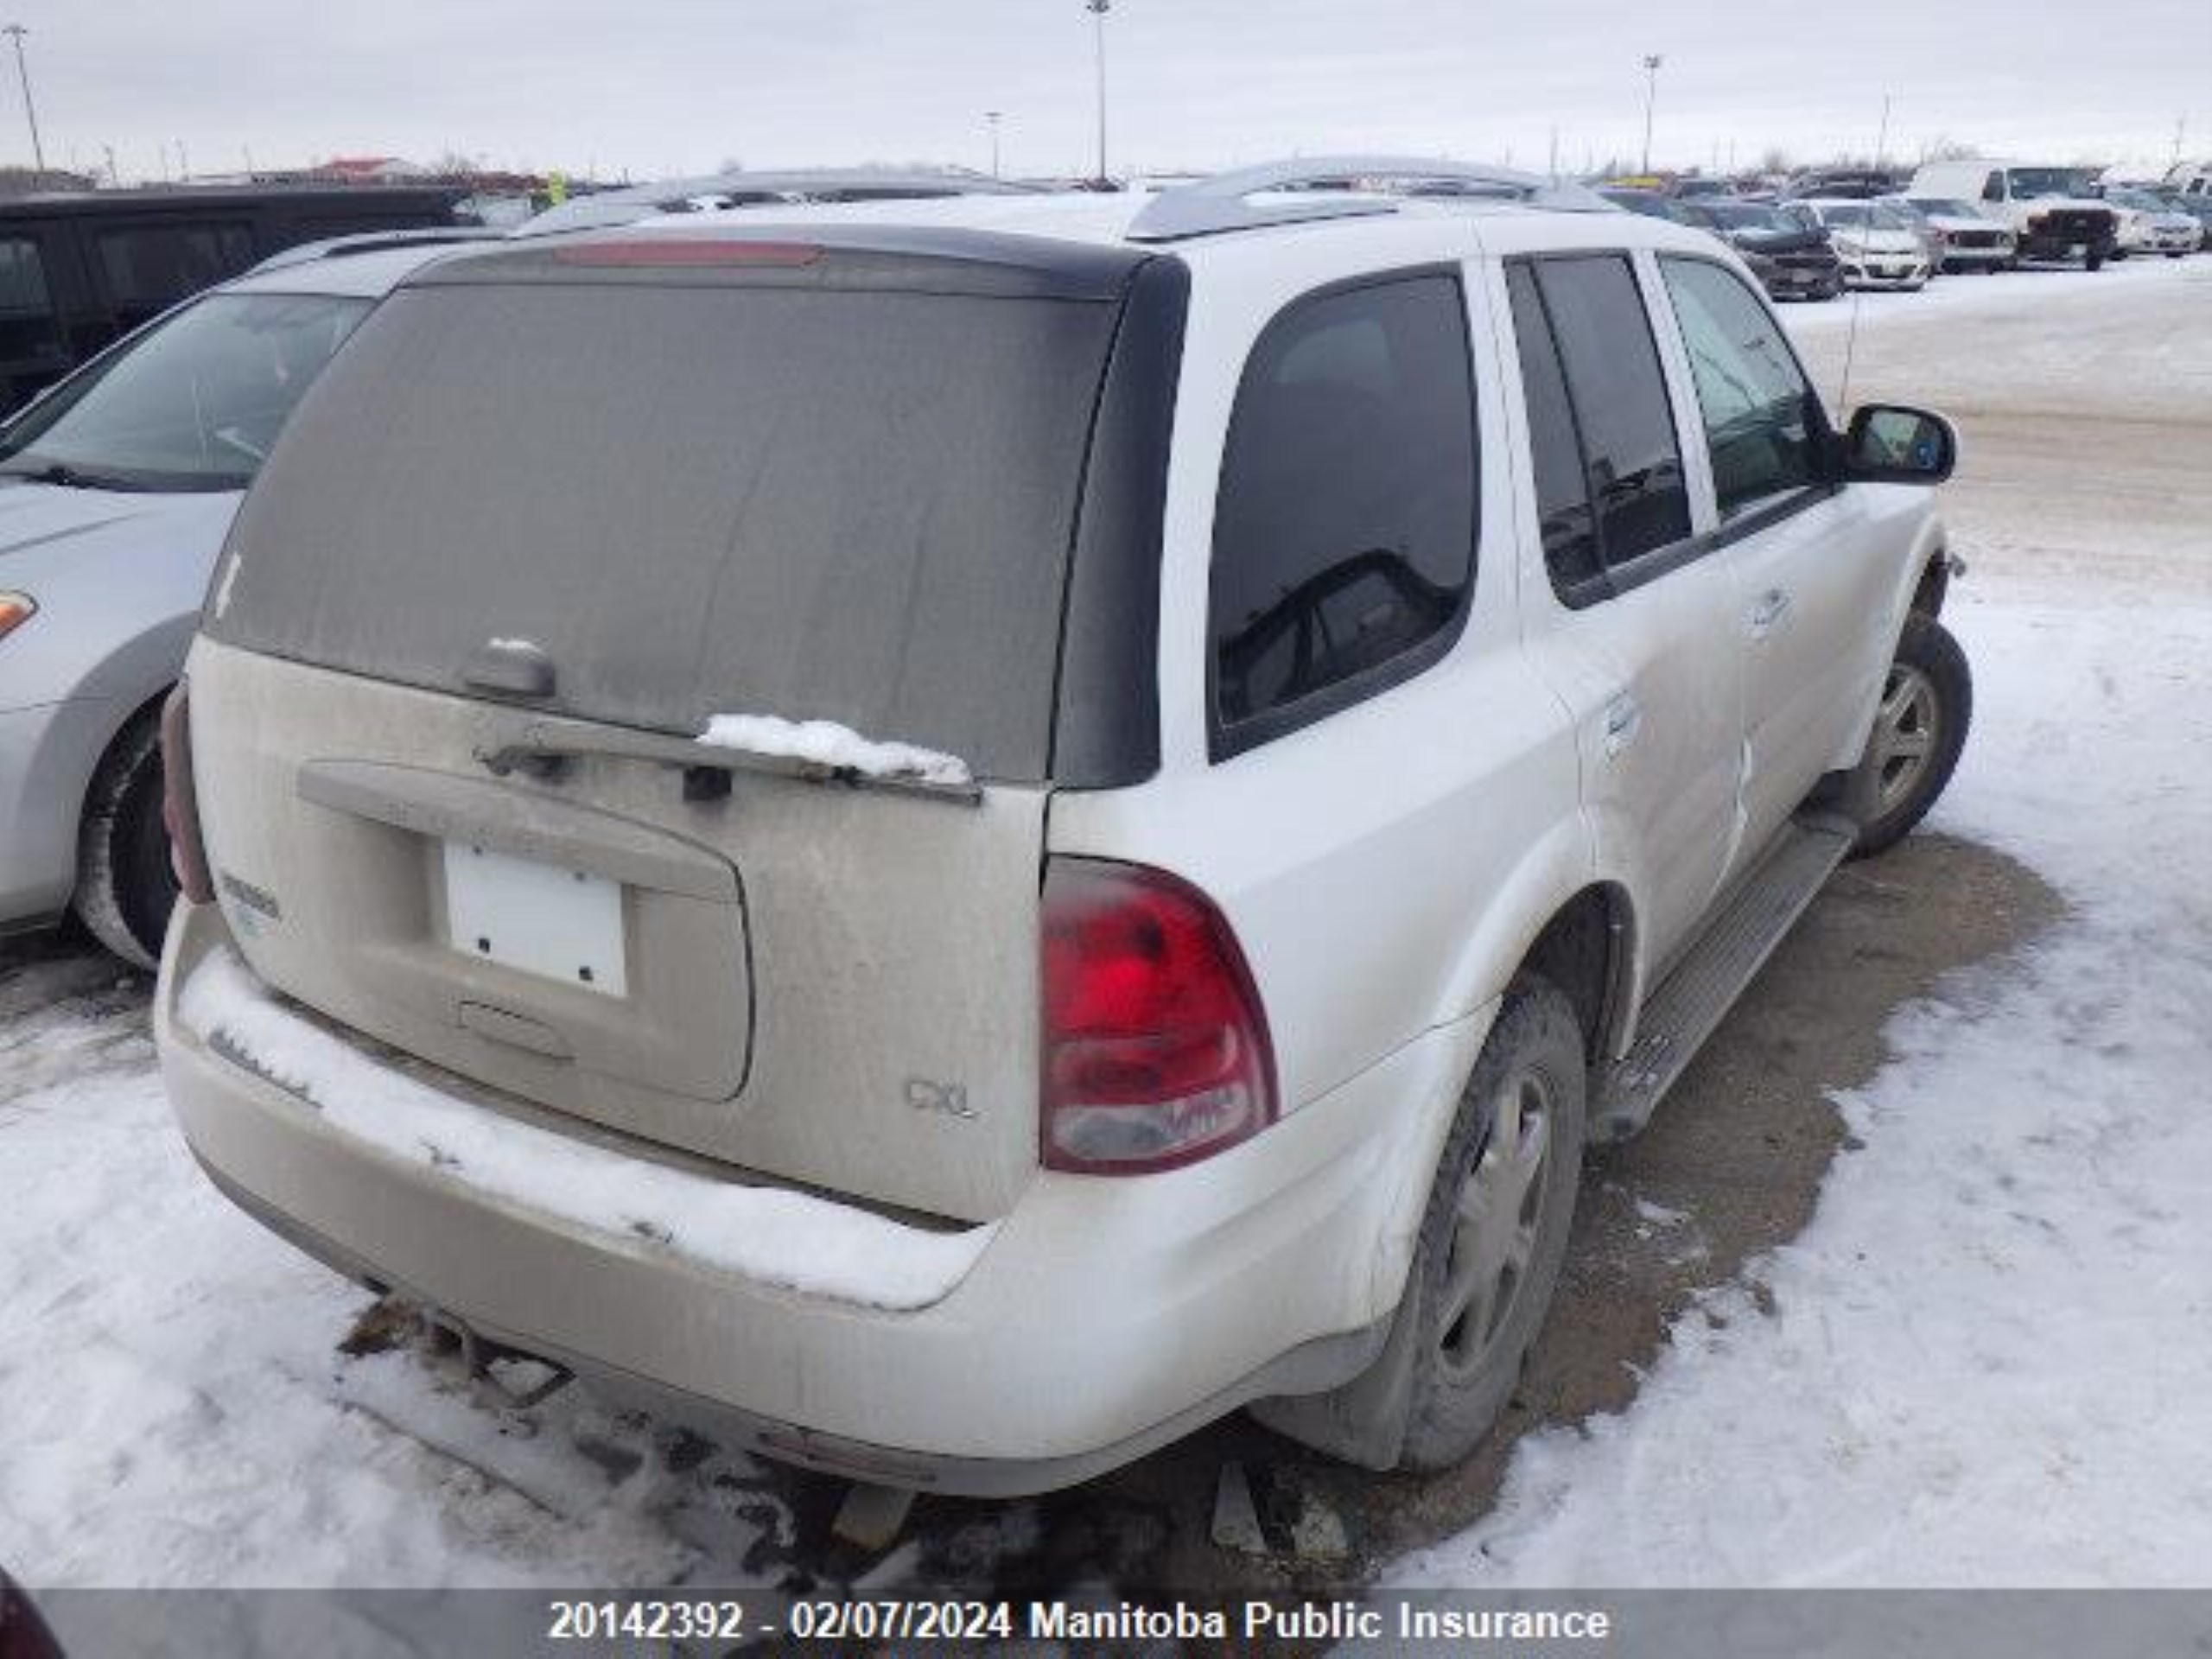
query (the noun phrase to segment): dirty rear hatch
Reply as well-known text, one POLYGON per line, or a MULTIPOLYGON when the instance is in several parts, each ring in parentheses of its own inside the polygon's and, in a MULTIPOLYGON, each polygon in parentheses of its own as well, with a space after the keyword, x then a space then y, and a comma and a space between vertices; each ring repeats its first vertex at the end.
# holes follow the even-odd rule
MULTIPOLYGON (((214 585, 192 680, 199 793, 222 904, 256 972, 309 1007, 484 1084, 609 1127, 791 1180, 960 1219, 1001 1214, 1036 1168, 1037 908, 1046 799, 1056 781, 1109 782, 1149 769, 1151 612, 1084 599, 1130 561, 1155 556, 1165 423, 1116 416, 1134 370, 1118 351, 1140 256, 973 236, 865 246, 626 233, 448 265, 388 300, 296 414, 239 518, 214 585), (798 760, 692 743, 720 715, 828 722, 947 757, 933 766, 802 743, 798 760), (1062 646, 1070 609, 1131 636, 1062 646), (1145 663, 1143 698, 1121 687, 1145 663)), ((1137 365, 1159 383, 1161 328, 1137 365)))

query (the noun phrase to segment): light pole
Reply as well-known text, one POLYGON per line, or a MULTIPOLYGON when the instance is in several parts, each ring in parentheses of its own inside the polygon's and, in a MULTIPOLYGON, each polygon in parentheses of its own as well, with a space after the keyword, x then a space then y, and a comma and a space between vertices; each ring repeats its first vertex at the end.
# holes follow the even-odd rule
POLYGON ((1647 96, 1642 167, 1642 172, 1649 176, 1651 165, 1651 149, 1656 95, 1656 75, 1664 60, 1660 54, 1646 54, 1642 60, 1647 73, 1647 96))
POLYGON ((1107 125, 1104 20, 1111 7, 1111 0, 1085 0, 1086 9, 1094 17, 1096 53, 1097 147, 1097 181, 1103 187, 1107 180, 1107 125))
POLYGON ((984 112, 988 129, 992 175, 995 180, 1001 176, 1001 159, 1000 136, 1002 111, 994 110, 984 112))
POLYGON ((33 150, 35 165, 41 174, 45 169, 42 150, 26 64, 23 41, 28 30, 20 23, 10 23, 0 29, 0 32, 12 37, 33 150))

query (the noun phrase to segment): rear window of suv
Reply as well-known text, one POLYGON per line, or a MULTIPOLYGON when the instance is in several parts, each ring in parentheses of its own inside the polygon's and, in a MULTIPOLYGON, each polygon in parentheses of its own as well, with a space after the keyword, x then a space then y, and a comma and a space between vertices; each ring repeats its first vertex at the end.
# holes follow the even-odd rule
POLYGON ((927 280, 872 289, 834 271, 785 281, 589 271, 546 281, 542 269, 512 282, 467 280, 401 289, 380 308, 301 409, 233 531, 236 575, 210 610, 210 634, 243 647, 402 683, 456 690, 469 657, 492 639, 529 639, 553 659, 560 713, 688 734, 723 712, 836 721, 869 736, 952 752, 985 778, 1038 781, 1048 773, 1063 596, 1090 431, 1118 313, 1110 299, 955 291, 927 280))

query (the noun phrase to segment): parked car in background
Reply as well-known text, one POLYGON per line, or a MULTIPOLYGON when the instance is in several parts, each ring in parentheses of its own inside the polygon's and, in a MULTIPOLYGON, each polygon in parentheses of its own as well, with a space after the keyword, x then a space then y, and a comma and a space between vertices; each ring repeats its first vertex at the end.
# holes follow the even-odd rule
POLYGON ((2009 226, 1983 213, 1971 201, 1953 198, 1923 197, 1909 200, 1937 239, 1935 257, 1939 270, 1949 271, 1993 271, 2011 266, 2015 257, 2016 239, 2009 226))
POLYGON ((762 207, 935 199, 957 194, 1034 194, 1032 186, 1006 182, 961 169, 900 169, 876 168, 735 171, 696 178, 661 181, 579 195, 526 219, 510 234, 532 237, 619 226, 656 216, 762 207))
POLYGON ((463 190, 443 187, 376 185, 349 187, 185 187, 32 195, 0 201, 0 415, 4 415, 113 341, 194 292, 240 274, 274 253, 301 244, 391 229, 455 226, 463 190))
POLYGON ((2100 198, 2117 216, 2115 256, 2120 258, 2139 254, 2180 258, 2196 251, 2203 240, 2204 226, 2196 216, 2177 208, 2148 190, 2127 186, 2113 186, 2103 188, 2100 198))
POLYGON ((1832 300, 1842 290, 1842 265, 1825 228, 1774 206, 1707 199, 1692 204, 1711 230, 1737 251, 1773 299, 1832 300))
POLYGON ((2116 214, 2094 196, 2094 187, 2086 173, 2074 168, 1978 159, 1931 162, 1918 169, 1906 194, 1910 198, 1961 199, 1976 201, 1985 212, 2005 223, 2014 233, 2017 260, 2078 261, 2088 270, 2096 270, 2113 252, 2117 238, 2116 214))
POLYGON ((270 267, 195 298, 109 349, 0 427, 0 932, 48 925, 73 908, 101 941, 133 964, 152 967, 175 892, 162 816, 158 708, 177 677, 216 556, 240 499, 299 398, 375 302, 401 276, 452 251, 446 237, 402 232, 280 255, 270 267))
POLYGON ((1897 175, 1885 168, 1809 168, 1791 176, 1783 194, 1798 199, 1853 200, 1871 200, 1896 194, 1899 186, 1897 175))
POLYGON ((1834 430, 1770 306, 1707 234, 1600 209, 1579 188, 1469 167, 1457 200, 1300 187, 1449 175, 1445 162, 1294 160, 1166 192, 704 215, 468 255, 416 273, 358 333, 299 412, 237 519, 168 727, 185 887, 154 1003, 162 1074, 191 1147, 226 1193, 305 1250, 425 1310, 479 1361, 518 1350, 711 1421, 724 1443, 857 1479, 997 1495, 1077 1483, 1248 1403, 1286 1433, 1375 1469, 1459 1463, 1506 1407, 1559 1279, 1587 1144, 1634 1134, 1841 858, 1893 845, 1937 798, 1967 738, 1971 676, 1937 615, 1953 569, 1929 497, 1956 452, 1940 416, 1877 406, 1834 430))
POLYGON ((1840 264, 1845 285, 1854 288, 1915 290, 1924 287, 1931 273, 1930 261, 1920 233, 1910 218, 1894 206, 1878 200, 1806 199, 1801 205, 1817 217, 1826 229, 1840 264))
POLYGON ((1873 200, 1901 219, 1918 241, 1931 278, 1941 272, 1940 257, 1941 239, 1929 219, 1905 198, 1899 195, 1886 195, 1873 200))
POLYGON ((1698 228, 1707 228, 1708 224, 1692 205, 1662 191, 1621 185, 1607 185, 1596 188, 1597 195, 1611 205, 1638 215, 1698 228))
POLYGON ((2203 232, 2198 245, 2198 251, 2212 251, 2212 194, 2190 194, 2170 185, 2161 184, 2146 188, 2171 209, 2187 214, 2197 222, 2203 232))

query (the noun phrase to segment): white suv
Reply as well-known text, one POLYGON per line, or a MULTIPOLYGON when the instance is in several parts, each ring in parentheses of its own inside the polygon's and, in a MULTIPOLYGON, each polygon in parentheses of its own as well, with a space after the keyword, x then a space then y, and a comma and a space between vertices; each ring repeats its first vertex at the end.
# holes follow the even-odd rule
POLYGON ((1510 1389, 1560 1272, 1585 1144, 1633 1133, 1837 861, 1904 835, 1946 781, 1969 719, 1967 666, 1936 618, 1951 569, 1924 486, 1948 473, 1955 439, 1938 416, 1883 408, 1834 432, 1754 282, 1712 238, 1494 169, 1368 160, 1261 168, 1147 197, 993 199, 682 219, 442 262, 386 302, 302 406, 236 524, 168 730, 184 887, 157 1001, 162 1069, 194 1150, 227 1192, 309 1251, 462 1331, 479 1359, 512 1347, 702 1410, 768 1455, 882 1482, 991 1494, 1077 1481, 1243 1404, 1306 1441, 1374 1466, 1447 1465, 1478 1443, 1510 1389), (1456 200, 1384 193, 1442 178, 1456 200))

